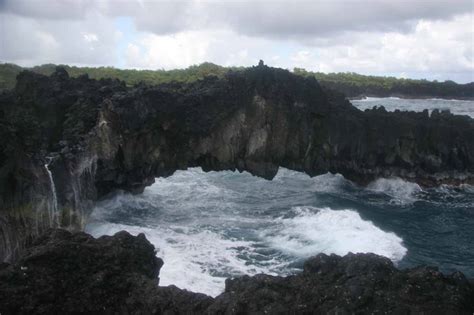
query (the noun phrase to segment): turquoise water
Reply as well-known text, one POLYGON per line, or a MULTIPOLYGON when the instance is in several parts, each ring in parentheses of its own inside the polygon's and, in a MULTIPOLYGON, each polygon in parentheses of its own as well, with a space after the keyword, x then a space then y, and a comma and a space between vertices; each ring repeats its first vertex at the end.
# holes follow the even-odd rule
POLYGON ((160 285, 174 284, 179 287, 216 296, 223 290, 225 277, 261 273, 285 275, 299 271, 305 258, 320 253, 372 252, 388 257, 401 268, 424 264, 437 266, 444 272, 461 271, 474 278, 474 186, 451 187, 444 186, 427 190, 397 178, 379 179, 363 189, 339 175, 327 174, 311 178, 306 175, 281 168, 274 181, 228 171, 206 173, 197 167, 186 171, 179 171, 169 178, 160 178, 141 195, 135 196, 121 193, 98 204, 86 229, 95 236, 114 233, 124 229, 134 234, 143 232, 158 249, 157 255, 165 261, 160 276, 160 285))

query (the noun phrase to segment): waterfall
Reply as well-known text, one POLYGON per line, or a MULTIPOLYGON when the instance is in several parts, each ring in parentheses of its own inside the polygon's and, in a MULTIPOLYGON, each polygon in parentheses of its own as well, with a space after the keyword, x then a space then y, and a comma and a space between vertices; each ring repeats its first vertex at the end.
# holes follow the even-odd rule
POLYGON ((58 205, 56 189, 52 173, 49 168, 49 163, 48 163, 44 165, 49 177, 51 191, 52 199, 52 206, 49 208, 50 224, 53 225, 55 221, 58 227, 59 225, 59 220, 58 205))

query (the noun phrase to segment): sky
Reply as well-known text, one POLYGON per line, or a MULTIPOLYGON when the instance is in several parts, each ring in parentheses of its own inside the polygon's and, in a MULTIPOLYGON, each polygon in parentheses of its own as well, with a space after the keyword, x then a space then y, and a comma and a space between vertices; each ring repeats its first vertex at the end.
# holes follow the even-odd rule
POLYGON ((275 0, 215 0, 4 0, 0 0, 0 62, 12 62, 26 67, 47 63, 65 64, 81 66, 112 66, 120 68, 153 69, 183 68, 206 61, 226 66, 255 66, 261 58, 267 65, 291 69, 295 67, 324 72, 349 72, 444 81, 451 80, 462 83, 474 81, 474 0, 295 0, 291 1, 275 0))

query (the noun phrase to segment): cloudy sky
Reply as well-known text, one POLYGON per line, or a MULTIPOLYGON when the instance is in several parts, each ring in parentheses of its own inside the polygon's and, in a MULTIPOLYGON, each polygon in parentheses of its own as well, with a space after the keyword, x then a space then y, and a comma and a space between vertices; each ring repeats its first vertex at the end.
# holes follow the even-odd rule
POLYGON ((449 79, 461 82, 474 81, 474 0, 324 0, 320 1, 246 0, 219 1, 193 0, 0 0, 0 61, 29 66, 47 63, 58 63, 93 66, 113 66, 123 68, 165 69, 180 68, 208 61, 223 65, 252 66, 262 59, 269 65, 291 69, 298 67, 313 71, 334 72, 349 71, 370 74, 443 80, 449 79))

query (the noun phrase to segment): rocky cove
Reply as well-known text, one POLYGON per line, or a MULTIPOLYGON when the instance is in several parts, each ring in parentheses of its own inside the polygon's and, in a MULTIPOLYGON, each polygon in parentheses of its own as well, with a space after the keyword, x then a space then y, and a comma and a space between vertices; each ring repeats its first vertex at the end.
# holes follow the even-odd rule
POLYGON ((389 259, 371 254, 350 254, 343 256, 320 254, 306 261, 303 272, 292 276, 282 277, 264 275, 248 276, 227 280, 225 292, 215 298, 169 286, 158 286, 158 277, 163 261, 155 256, 154 248, 142 234, 135 237, 123 231, 113 236, 106 236, 96 239, 82 232, 73 234, 63 230, 50 230, 37 240, 14 265, 0 265, 0 309, 3 314, 50 314, 79 313, 124 314, 363 314, 409 314, 471 314, 474 309, 474 287, 460 272, 446 277, 435 268, 423 267, 400 271, 395 268, 389 259))
MULTIPOLYGON (((160 263, 154 260, 153 250, 141 236, 137 240, 124 234, 96 241, 84 234, 71 234, 61 231, 51 232, 38 240, 33 240, 52 226, 77 231, 82 229, 95 202, 118 190, 139 193, 157 177, 169 176, 178 170, 199 166, 204 170, 239 170, 271 180, 281 166, 314 176, 328 172, 337 173, 363 186, 375 178, 395 176, 427 186, 474 183, 474 123, 471 118, 443 112, 388 112, 381 108, 362 112, 353 107, 342 95, 321 87, 315 79, 299 77, 287 71, 261 65, 242 72, 230 73, 223 78, 210 77, 194 83, 173 83, 156 86, 141 85, 129 87, 117 80, 92 80, 85 76, 71 79, 62 67, 49 77, 22 71, 15 89, 0 96, 0 131, 2 138, 0 160, 0 257, 15 264, 3 267, 2 274, 9 284, 2 288, 4 297, 22 295, 13 285, 28 285, 19 278, 23 267, 33 269, 49 262, 34 259, 25 266, 32 252, 49 259, 49 243, 59 255, 70 255, 62 246, 103 246, 102 242, 112 242, 98 253, 111 249, 112 260, 130 261, 117 255, 116 239, 139 244, 126 249, 124 255, 135 255, 136 247, 146 247, 149 269, 141 281, 147 289, 158 274, 160 263)), ((356 268, 341 279, 341 291, 348 288, 346 282, 356 274, 364 275, 380 268, 382 276, 369 278, 376 283, 394 273, 405 280, 394 280, 393 290, 402 290, 414 273, 416 287, 419 279, 436 278, 425 285, 444 284, 453 295, 422 299, 411 301, 398 310, 394 305, 391 311, 418 310, 432 302, 433 310, 455 311, 472 309, 472 286, 460 275, 444 276, 431 268, 400 272, 382 258, 371 255, 350 255, 343 258, 322 256, 309 260, 307 264, 329 264, 323 276, 333 277, 317 281, 328 282, 333 293, 315 293, 301 297, 301 308, 293 303, 272 304, 294 288, 311 286, 315 281, 304 279, 309 267, 300 275, 284 279, 267 276, 230 280, 225 293, 217 300, 173 288, 144 290, 151 295, 162 295, 168 306, 160 306, 151 297, 150 304, 139 308, 145 313, 162 311, 188 305, 177 298, 195 303, 193 311, 208 312, 307 312, 320 306, 320 312, 338 312, 340 302, 325 305, 326 296, 345 296, 332 285, 337 277, 330 273, 333 268, 338 276, 356 268), (249 297, 259 297, 253 307, 249 297), (319 294, 323 294, 320 300, 308 300, 319 294), (267 289, 266 284, 284 289, 267 289)), ((353 296, 369 296, 359 307, 341 306, 341 312, 369 311, 390 304, 391 297, 378 306, 372 299, 389 289, 383 284, 382 289, 364 293, 355 289, 353 296)), ((133 263, 125 269, 116 261, 117 283, 130 272, 134 282, 142 262, 133 263)), ((8 310, 26 312, 35 308, 37 290, 31 290, 32 305, 13 301, 8 310)), ((107 269, 106 265, 92 265, 100 262, 99 253, 96 259, 85 259, 84 268, 107 269)), ((120 294, 104 290, 104 295, 120 301, 120 294)), ((48 277, 57 267, 34 272, 48 277)), ((421 292, 413 295, 414 299, 430 290, 420 284, 421 292)), ((72 260, 80 261, 87 256, 74 253, 72 260)), ((124 292, 135 292, 136 284, 131 284, 124 292)), ((124 303, 124 310, 131 312, 134 308, 124 303)), ((114 302, 98 304, 109 309, 114 302)), ((58 293, 52 292, 49 300, 55 299, 58 293)), ((80 305, 70 304, 69 312, 80 305)), ((175 309, 176 313, 192 309, 175 309)), ((60 312, 53 308, 44 312, 60 312)), ((356 277, 354 282, 366 282, 356 277)), ((72 286, 65 291, 77 289, 72 286)))

